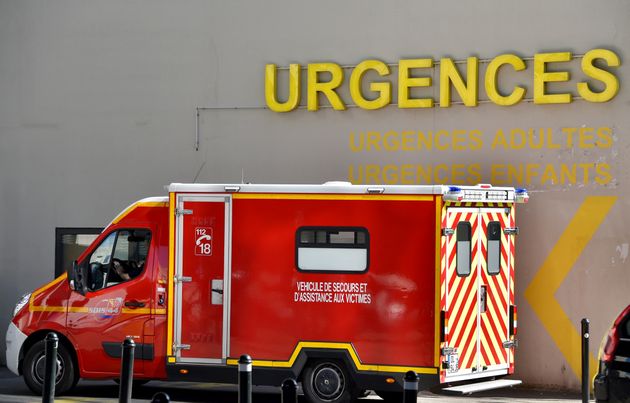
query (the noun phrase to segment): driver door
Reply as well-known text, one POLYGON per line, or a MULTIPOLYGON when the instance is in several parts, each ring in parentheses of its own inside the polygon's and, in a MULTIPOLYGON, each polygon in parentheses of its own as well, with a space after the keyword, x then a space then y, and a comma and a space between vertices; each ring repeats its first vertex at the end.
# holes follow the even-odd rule
POLYGON ((87 289, 84 296, 77 292, 72 292, 68 303, 67 328, 76 345, 82 370, 93 375, 119 376, 121 360, 122 342, 130 336, 136 344, 135 352, 134 375, 144 374, 144 360, 153 359, 153 345, 145 344, 145 325, 150 329, 151 311, 152 270, 153 251, 151 247, 152 231, 143 227, 135 229, 115 229, 104 236, 99 244, 79 265, 87 275, 87 289), (125 280, 115 273, 112 262, 116 258, 128 266, 142 267, 139 273, 134 273, 135 277, 125 280))

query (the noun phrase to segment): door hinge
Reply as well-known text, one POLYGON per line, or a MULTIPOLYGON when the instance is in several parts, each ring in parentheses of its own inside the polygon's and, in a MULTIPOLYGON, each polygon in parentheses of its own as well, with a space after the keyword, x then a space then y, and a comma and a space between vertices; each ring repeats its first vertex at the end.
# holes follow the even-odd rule
POLYGON ((446 356, 446 355, 457 354, 457 349, 458 348, 454 347, 447 346, 442 348, 441 355, 446 356))
POLYGON ((519 233, 519 228, 517 227, 513 227, 515 228, 504 228, 504 234, 509 235, 518 235, 519 233))
POLYGON ((175 215, 179 216, 180 215, 189 215, 193 214, 193 210, 188 209, 184 209, 176 208, 175 211, 175 215))
POLYGON ((442 236, 452 236, 455 232, 456 231, 452 228, 442 228, 442 236))
POLYGON ((186 276, 175 276, 174 279, 175 283, 179 283, 190 282, 192 281, 192 277, 186 276))
POLYGON ((503 348, 509 348, 518 347, 518 340, 514 339, 516 340, 510 340, 502 342, 503 348))
POLYGON ((179 344, 175 343, 174 342, 173 347, 174 352, 175 352, 179 350, 190 350, 191 346, 187 344, 179 344))

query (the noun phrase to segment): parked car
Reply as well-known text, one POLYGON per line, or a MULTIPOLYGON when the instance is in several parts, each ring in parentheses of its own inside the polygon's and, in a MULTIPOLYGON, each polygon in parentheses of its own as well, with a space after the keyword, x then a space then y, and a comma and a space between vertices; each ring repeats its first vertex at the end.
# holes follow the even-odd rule
POLYGON ((601 402, 614 403, 621 402, 630 403, 630 304, 616 319, 608 333, 602 341, 599 352, 599 369, 594 381, 594 390, 596 401, 601 402))

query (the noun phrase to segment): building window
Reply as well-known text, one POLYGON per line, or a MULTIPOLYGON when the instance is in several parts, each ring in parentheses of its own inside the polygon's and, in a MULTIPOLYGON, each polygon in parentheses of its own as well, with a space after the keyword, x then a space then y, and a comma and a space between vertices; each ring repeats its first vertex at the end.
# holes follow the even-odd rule
POLYGON ((500 272, 501 266, 501 223, 494 221, 488 224, 487 229, 487 237, 488 241, 487 254, 487 270, 490 275, 496 275, 500 272))
POLYGON ((469 275, 471 271, 471 226, 470 222, 459 222, 457 226, 457 233, 456 237, 457 241, 456 262, 456 271, 458 276, 464 277, 469 275))
POLYGON ((55 245, 56 243, 55 262, 55 278, 71 269, 73 261, 77 259, 83 252, 98 236, 102 232, 102 228, 56 228, 55 245))
POLYGON ((299 271, 327 272, 359 273, 367 271, 369 264, 369 235, 367 229, 350 227, 302 227, 297 230, 296 237, 296 264, 299 271))

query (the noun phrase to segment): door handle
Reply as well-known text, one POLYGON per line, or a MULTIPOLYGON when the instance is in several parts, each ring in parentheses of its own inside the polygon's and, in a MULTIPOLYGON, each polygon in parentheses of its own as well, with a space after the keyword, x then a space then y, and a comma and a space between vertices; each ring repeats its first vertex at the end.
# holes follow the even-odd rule
POLYGON ((480 291, 480 299, 479 304, 480 302, 480 311, 481 313, 485 313, 487 309, 487 287, 486 285, 482 285, 480 291))
POLYGON ((134 309, 137 308, 144 307, 145 305, 145 303, 140 301, 134 300, 129 300, 131 301, 126 301, 124 305, 127 307, 134 309))

